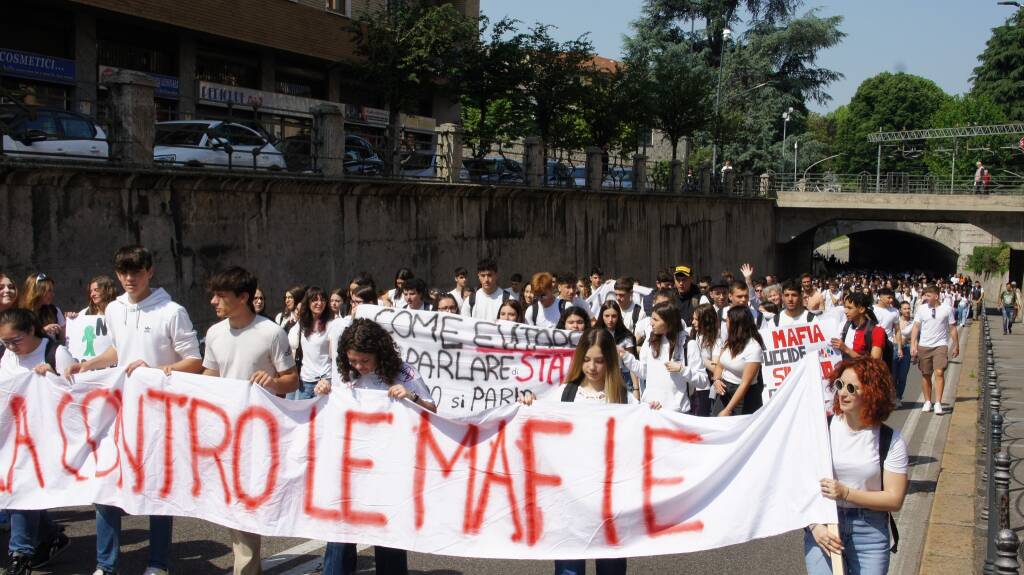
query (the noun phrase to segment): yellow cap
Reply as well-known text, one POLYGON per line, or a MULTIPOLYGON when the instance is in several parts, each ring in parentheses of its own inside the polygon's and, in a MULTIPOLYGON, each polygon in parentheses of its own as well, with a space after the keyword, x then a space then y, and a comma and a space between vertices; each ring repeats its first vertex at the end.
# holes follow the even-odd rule
POLYGON ((679 265, 674 268, 674 275, 684 275, 688 277, 692 276, 692 271, 690 267, 683 265, 679 265))

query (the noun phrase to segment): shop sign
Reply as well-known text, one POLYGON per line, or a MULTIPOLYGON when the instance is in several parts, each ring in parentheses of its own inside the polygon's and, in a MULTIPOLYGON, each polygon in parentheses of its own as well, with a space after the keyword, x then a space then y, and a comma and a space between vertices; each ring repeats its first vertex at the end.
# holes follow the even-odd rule
POLYGON ((389 114, 387 110, 349 104, 346 107, 346 120, 349 122, 381 127, 387 126, 389 119, 389 114))
MULTIPOLYGON (((157 98, 174 99, 179 99, 179 81, 177 77, 168 76, 147 72, 138 72, 148 76, 156 82, 155 94, 157 98)), ((99 80, 101 84, 105 82, 116 73, 123 69, 116 67, 101 65, 99 67, 99 80)))
POLYGON ((222 84, 206 81, 200 81, 198 88, 198 98, 205 103, 226 106, 235 106, 256 109, 272 113, 291 115, 311 116, 310 109, 317 105, 331 103, 325 101, 309 98, 222 84))
POLYGON ((436 126, 436 122, 435 118, 416 115, 409 115, 403 114, 403 127, 408 130, 415 130, 433 132, 436 126))
POLYGON ((5 48, 0 48, 0 74, 10 76, 70 84, 74 84, 76 76, 75 67, 75 62, 71 60, 5 48))

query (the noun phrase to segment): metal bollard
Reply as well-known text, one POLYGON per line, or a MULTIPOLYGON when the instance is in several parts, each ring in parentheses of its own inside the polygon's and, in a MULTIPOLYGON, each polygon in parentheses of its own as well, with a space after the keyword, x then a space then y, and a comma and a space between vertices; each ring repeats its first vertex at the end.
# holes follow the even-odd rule
POLYGON ((1019 540, 1016 534, 1010 529, 1002 529, 998 534, 994 544, 997 550, 998 557, 994 562, 994 571, 995 575, 1019 575, 1019 566, 1018 556, 1019 540))
POLYGON ((1009 485, 1011 476, 1009 471, 1011 463, 1008 453, 1004 451, 1000 451, 994 458, 994 466, 993 479, 995 496, 994 503, 995 507, 997 524, 999 529, 1006 529, 1010 527, 1009 522, 1009 485))
MULTIPOLYGON (((985 504, 981 513, 982 519, 987 521, 987 533, 989 534, 988 557, 994 561, 995 555, 995 546, 993 536, 999 529, 998 516, 998 510, 995 506, 995 482, 991 480, 994 476, 994 458, 990 455, 987 459, 986 467, 987 473, 986 493, 985 504)), ((1001 441, 1003 418, 994 404, 991 419, 989 441, 989 454, 998 454, 1001 450, 1001 441)))

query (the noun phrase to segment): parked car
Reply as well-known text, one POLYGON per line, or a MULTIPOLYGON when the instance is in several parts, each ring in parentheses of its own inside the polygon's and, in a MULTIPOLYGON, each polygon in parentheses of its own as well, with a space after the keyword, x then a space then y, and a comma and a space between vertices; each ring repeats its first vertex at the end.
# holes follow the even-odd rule
POLYGON ((207 166, 229 166, 234 168, 280 170, 286 167, 284 155, 263 136, 256 131, 239 124, 214 120, 194 120, 161 122, 157 123, 154 152, 154 161, 176 166, 200 167, 207 166))
MULTIPOLYGON (((344 168, 346 174, 371 175, 378 175, 382 173, 384 164, 373 149, 371 144, 363 138, 353 135, 346 135, 346 146, 344 168)), ((278 145, 284 157, 287 170, 291 172, 299 172, 312 173, 316 171, 312 156, 312 141, 309 135, 287 137, 280 141, 278 145)))
POLYGON ((504 184, 520 184, 525 181, 524 172, 521 164, 515 160, 499 157, 493 158, 467 158, 462 161, 468 180, 475 183, 504 184))
POLYGON ((3 134, 3 154, 17 157, 99 161, 106 161, 109 156, 109 147, 106 133, 89 117, 58 109, 19 106, 12 104, 0 105, 0 130, 3 134))

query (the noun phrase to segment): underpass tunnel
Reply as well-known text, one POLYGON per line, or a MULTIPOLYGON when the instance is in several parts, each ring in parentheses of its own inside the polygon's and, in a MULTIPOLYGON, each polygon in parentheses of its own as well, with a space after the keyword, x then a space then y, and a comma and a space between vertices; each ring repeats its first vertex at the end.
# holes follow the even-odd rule
MULTIPOLYGON (((871 230, 852 233, 847 236, 848 242, 847 253, 826 261, 819 259, 817 263, 829 269, 839 266, 855 269, 867 269, 891 272, 920 271, 933 275, 949 276, 957 272, 958 253, 938 241, 916 234, 893 230, 871 230)), ((840 242, 833 241, 816 247, 817 254, 822 254, 840 242)))

